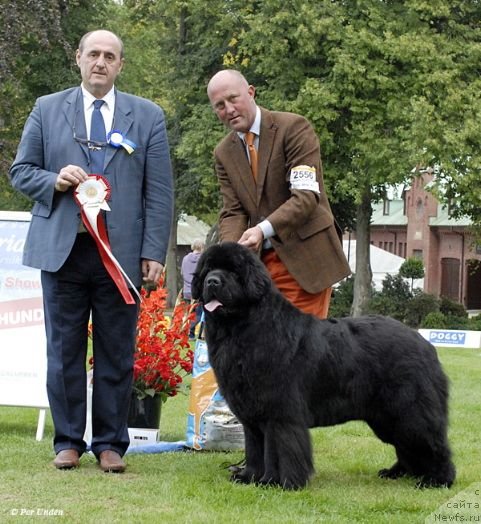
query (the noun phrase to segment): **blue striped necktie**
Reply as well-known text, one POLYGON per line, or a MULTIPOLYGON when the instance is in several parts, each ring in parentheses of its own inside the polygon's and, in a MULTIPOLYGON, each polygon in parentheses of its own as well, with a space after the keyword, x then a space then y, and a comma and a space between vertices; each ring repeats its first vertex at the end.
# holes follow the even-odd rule
MULTIPOLYGON (((94 108, 91 119, 90 140, 93 141, 105 143, 106 141, 106 130, 104 120, 100 108, 104 104, 104 100, 94 100, 94 108)), ((90 148, 90 170, 91 174, 103 174, 105 151, 105 147, 98 148, 90 148)))

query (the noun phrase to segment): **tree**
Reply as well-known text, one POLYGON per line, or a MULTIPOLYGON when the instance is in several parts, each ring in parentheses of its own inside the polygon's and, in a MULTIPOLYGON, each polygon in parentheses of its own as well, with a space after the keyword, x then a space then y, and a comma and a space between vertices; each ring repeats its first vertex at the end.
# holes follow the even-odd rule
POLYGON ((400 276, 411 279, 411 293, 413 290, 414 279, 419 279, 424 278, 425 274, 423 261, 417 257, 410 257, 403 262, 399 270, 400 276))
POLYGON ((368 304, 368 312, 378 314, 390 316, 402 322, 405 320, 408 304, 412 298, 412 294, 406 281, 398 274, 395 275, 387 274, 382 283, 382 291, 374 293, 368 304))
MULTIPOLYGON (((382 197, 386 183, 406 182, 413 166, 425 162, 460 166, 459 155, 467 163, 472 143, 480 145, 479 90, 479 26, 481 3, 477 0, 440 0, 434 4, 419 0, 345 0, 333 1, 267 0, 261 3, 251 2, 252 14, 246 16, 247 27, 240 31, 230 50, 231 63, 248 73, 253 81, 258 81, 260 102, 277 108, 300 112, 309 118, 317 130, 324 154, 325 176, 331 199, 336 201, 338 195, 351 196, 359 206, 357 214, 357 262, 353 309, 353 314, 358 315, 366 309, 369 297, 370 267, 368 246, 371 203, 382 197)), ((472 183, 480 172, 471 161, 472 183)), ((479 208, 480 196, 475 198, 479 208)))
POLYGON ((22 2, 10 0, 0 0, 0 10, 3 16, 0 29, 0 209, 9 210, 25 210, 31 207, 30 201, 12 189, 6 175, 14 157, 24 123, 37 97, 80 83, 75 64, 74 53, 80 38, 93 24, 101 23, 108 0, 26 0, 22 2))
MULTIPOLYGON (((222 0, 216 0, 206 3, 200 0, 186 2, 126 0, 124 4, 125 9, 112 12, 113 23, 123 37, 134 65, 127 62, 121 85, 160 104, 166 112, 175 186, 176 220, 180 213, 194 214, 210 223, 215 222, 220 204, 220 197, 212 166, 212 150, 224 132, 209 106, 205 89, 209 76, 221 67, 236 18, 236 3, 241 7, 241 2, 231 2, 232 9, 225 9, 226 3, 222 0)), ((171 305, 177 293, 176 250, 176 240, 175 219, 167 262, 167 286, 169 290, 169 302, 171 305)))

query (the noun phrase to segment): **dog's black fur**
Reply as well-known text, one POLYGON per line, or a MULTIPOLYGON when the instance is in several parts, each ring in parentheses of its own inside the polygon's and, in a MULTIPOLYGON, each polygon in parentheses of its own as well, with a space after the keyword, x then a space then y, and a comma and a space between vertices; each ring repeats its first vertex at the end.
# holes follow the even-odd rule
POLYGON ((395 447, 397 459, 393 467, 379 471, 380 477, 395 478, 407 475, 419 478, 418 486, 450 486, 456 478, 447 437, 448 409, 448 381, 442 370, 434 347, 413 330, 390 318, 378 316, 321 320, 300 311, 286 300, 275 288, 262 262, 247 249, 234 242, 209 247, 201 256, 193 281, 193 296, 203 302, 206 318, 206 337, 211 365, 214 369, 220 389, 231 409, 244 426, 246 445, 246 468, 232 476, 233 481, 281 486, 287 489, 304 487, 313 471, 311 443, 308 428, 338 424, 351 420, 364 420, 381 440, 395 447))

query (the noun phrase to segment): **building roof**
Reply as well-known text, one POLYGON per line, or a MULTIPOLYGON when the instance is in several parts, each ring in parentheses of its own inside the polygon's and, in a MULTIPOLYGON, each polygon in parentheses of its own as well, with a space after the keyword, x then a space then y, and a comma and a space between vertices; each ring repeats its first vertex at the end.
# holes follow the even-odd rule
MULTIPOLYGON (((389 214, 384 214, 384 202, 379 202, 372 205, 372 214, 371 225, 378 226, 407 226, 407 217, 404 213, 404 201, 399 199, 389 201, 389 214)), ((439 202, 437 209, 437 216, 429 218, 429 225, 433 227, 466 227, 471 225, 472 221, 467 217, 455 219, 449 215, 447 207, 439 202)))
POLYGON ((389 214, 384 214, 384 202, 376 203, 372 205, 372 213, 371 224, 381 226, 407 226, 407 217, 404 213, 404 200, 389 200, 389 214))
POLYGON ((466 227, 471 225, 472 221, 467 217, 456 219, 449 216, 448 209, 447 207, 440 204, 438 204, 437 212, 437 216, 429 219, 429 226, 446 227, 466 227))

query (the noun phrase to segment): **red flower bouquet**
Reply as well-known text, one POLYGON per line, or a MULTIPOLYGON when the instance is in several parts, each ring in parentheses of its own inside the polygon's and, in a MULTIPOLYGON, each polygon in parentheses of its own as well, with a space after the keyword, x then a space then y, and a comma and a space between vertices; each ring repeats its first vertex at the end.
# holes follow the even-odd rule
POLYGON ((166 314, 167 291, 164 287, 164 276, 156 289, 148 292, 143 288, 141 292, 142 298, 137 326, 137 346, 134 355, 134 377, 133 390, 139 399, 151 396, 160 395, 164 403, 168 397, 175 396, 182 386, 183 378, 192 371, 193 353, 190 349, 189 338, 189 327, 194 315, 192 306, 178 298, 170 319, 166 314))

